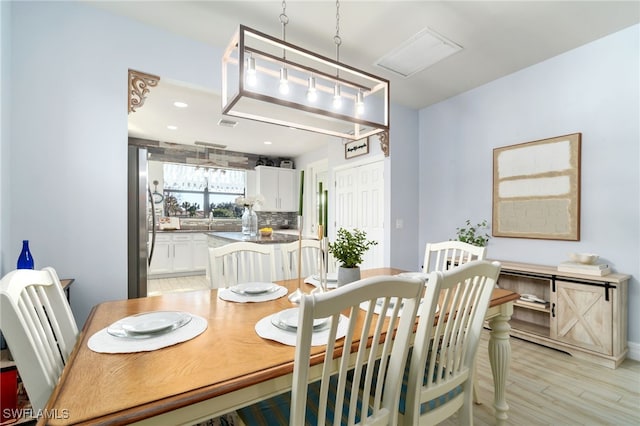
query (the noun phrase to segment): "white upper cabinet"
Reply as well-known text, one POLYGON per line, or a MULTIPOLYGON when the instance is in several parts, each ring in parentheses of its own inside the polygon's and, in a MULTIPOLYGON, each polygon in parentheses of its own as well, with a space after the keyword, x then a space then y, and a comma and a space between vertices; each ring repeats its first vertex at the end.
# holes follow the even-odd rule
POLYGON ((295 188, 296 178, 297 175, 296 170, 265 166, 256 166, 256 191, 264 197, 265 201, 259 210, 266 211, 297 211, 296 203, 297 199, 295 188))

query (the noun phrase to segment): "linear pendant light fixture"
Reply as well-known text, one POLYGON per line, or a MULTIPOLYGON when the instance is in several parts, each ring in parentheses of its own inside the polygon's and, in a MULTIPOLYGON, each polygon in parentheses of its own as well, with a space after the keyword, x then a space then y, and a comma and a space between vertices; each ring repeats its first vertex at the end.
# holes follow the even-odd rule
POLYGON ((223 55, 222 64, 222 110, 223 114, 316 132, 351 140, 355 140, 382 133, 389 133, 389 81, 339 62, 286 42, 284 29, 288 19, 283 10, 280 19, 283 26, 283 38, 279 39, 243 25, 240 25, 223 55))

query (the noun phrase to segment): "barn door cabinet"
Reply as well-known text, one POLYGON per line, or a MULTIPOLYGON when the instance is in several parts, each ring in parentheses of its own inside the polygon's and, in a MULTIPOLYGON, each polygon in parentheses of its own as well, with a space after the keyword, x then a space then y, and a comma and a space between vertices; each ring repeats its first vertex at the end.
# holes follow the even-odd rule
POLYGON ((627 291, 629 276, 624 274, 611 274, 604 276, 596 276, 556 271, 556 267, 501 261, 502 267, 498 283, 499 287, 512 290, 522 294, 532 294, 549 302, 547 306, 532 306, 516 301, 511 321, 511 335, 520 338, 564 351, 578 358, 586 359, 610 368, 616 368, 625 358, 628 351, 627 342, 627 291))

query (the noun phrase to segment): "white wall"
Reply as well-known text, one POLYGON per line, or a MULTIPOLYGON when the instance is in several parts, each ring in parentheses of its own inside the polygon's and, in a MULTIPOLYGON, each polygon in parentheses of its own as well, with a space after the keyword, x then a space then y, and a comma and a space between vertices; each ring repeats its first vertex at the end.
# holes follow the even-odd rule
POLYGON ((582 132, 581 239, 577 242, 505 238, 491 238, 487 253, 490 258, 554 265, 567 259, 567 252, 594 252, 599 254, 619 272, 633 275, 629 288, 629 342, 635 358, 640 359, 640 290, 637 285, 640 274, 640 184, 639 171, 640 147, 640 60, 639 31, 637 25, 420 111, 420 244, 423 251, 426 241, 446 240, 455 237, 455 229, 467 219, 474 221, 491 220, 492 204, 492 149, 499 147, 577 132, 582 132))
POLYGON ((3 151, 10 150, 9 175, 12 185, 2 190, 2 228, 9 231, 2 234, 2 273, 14 268, 22 239, 29 239, 36 267, 54 266, 61 277, 74 277, 76 281, 71 291, 71 304, 78 323, 82 325, 93 305, 105 301, 127 297, 127 69, 131 68, 219 91, 221 50, 145 26, 78 3, 66 2, 14 2, 11 6, 12 63, 10 83, 14 94, 10 102, 12 124, 9 140, 2 139, 3 151))

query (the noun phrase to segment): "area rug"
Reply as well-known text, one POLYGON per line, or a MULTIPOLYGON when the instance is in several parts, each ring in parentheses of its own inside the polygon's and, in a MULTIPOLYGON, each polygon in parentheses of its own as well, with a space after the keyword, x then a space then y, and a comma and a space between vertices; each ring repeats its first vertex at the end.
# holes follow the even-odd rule
POLYGON ((238 426, 242 424, 236 412, 234 412, 222 416, 210 419, 204 422, 199 423, 194 426, 238 426))

